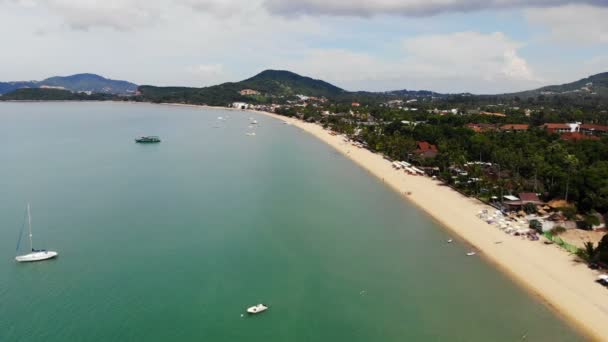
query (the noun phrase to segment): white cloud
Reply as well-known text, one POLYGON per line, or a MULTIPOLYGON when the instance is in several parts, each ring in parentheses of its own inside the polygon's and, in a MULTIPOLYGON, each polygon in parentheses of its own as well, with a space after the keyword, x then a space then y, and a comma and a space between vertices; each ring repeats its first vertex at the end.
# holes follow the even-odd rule
POLYGON ((107 27, 122 31, 130 30, 136 27, 150 25, 159 20, 161 10, 159 1, 133 0, 106 0, 102 1, 90 0, 7 0, 21 6, 33 10, 37 10, 48 11, 62 18, 69 27, 81 30, 87 30, 93 27, 107 27))
POLYGON ((571 5, 567 6, 545 9, 531 9, 526 11, 526 15, 529 22, 545 26, 549 31, 553 40, 559 42, 574 43, 578 45, 583 44, 604 44, 608 43, 608 8, 601 8, 585 5, 571 5))
POLYGON ((224 74, 224 69, 223 65, 219 64, 197 64, 199 65, 190 66, 186 68, 187 71, 193 74, 197 77, 203 78, 205 79, 212 78, 216 79, 224 74))
POLYGON ((297 72, 318 78, 345 83, 383 79, 391 76, 392 67, 391 62, 381 60, 368 54, 355 52, 342 49, 312 49, 304 53, 299 60, 282 64, 280 64, 280 68, 288 69, 297 72))
MULTIPOLYGON (((285 16, 300 15, 331 15, 368 17, 376 15, 398 15, 416 17, 436 15, 446 13, 463 13, 489 9, 522 8, 550 8, 572 4, 585 4, 591 6, 608 7, 608 1, 604 0, 435 0, 309 0, 102 0, 0 0, 0 3, 6 2, 33 9, 45 9, 62 18, 71 28, 87 30, 94 27, 106 27, 123 31, 154 24, 160 21, 165 12, 177 7, 185 7, 200 13, 212 14, 217 17, 227 17, 239 13, 257 14, 262 9, 266 9, 268 13, 285 16)), ((598 18, 599 14, 591 14, 598 18)))
POLYGON ((522 45, 510 39, 500 32, 486 34, 475 32, 459 32, 450 34, 421 36, 404 40, 404 46, 409 55, 408 61, 412 64, 417 65, 417 69, 425 70, 426 74, 430 76, 444 76, 467 77, 467 75, 476 75, 487 81, 501 80, 522 81, 532 81, 536 79, 526 61, 518 55, 517 51, 522 45))
POLYGON ((310 15, 320 15, 359 16, 365 17, 382 14, 410 16, 430 16, 444 13, 461 12, 469 12, 490 9, 521 8, 534 7, 550 7, 576 3, 582 3, 600 6, 608 6, 606 0, 475 0, 348 0, 265 0, 265 6, 272 12, 287 15, 305 14, 310 15))
POLYGON ((419 36, 403 40, 403 57, 397 60, 385 60, 365 53, 334 49, 312 50, 301 59, 283 66, 295 71, 332 81, 351 90, 383 90, 407 88, 412 89, 428 89, 449 92, 471 91, 481 93, 491 93, 525 89, 541 85, 541 81, 533 72, 525 59, 518 54, 518 49, 523 45, 510 39, 501 32, 486 34, 475 32, 461 32, 452 34, 419 36))
POLYGON ((178 0, 178 3, 189 7, 197 11, 211 13, 223 17, 227 17, 238 13, 256 11, 260 5, 260 0, 252 0, 248 1, 238 0, 178 0))

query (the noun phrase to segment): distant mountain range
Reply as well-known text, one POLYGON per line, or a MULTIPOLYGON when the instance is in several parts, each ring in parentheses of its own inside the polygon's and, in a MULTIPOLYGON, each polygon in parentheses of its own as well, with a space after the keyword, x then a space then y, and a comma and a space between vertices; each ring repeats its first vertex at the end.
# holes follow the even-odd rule
POLYGON ((267 103, 274 99, 288 99, 298 95, 322 97, 343 102, 356 101, 375 103, 393 99, 414 98, 422 98, 455 99, 459 101, 476 102, 505 99, 547 98, 564 99, 572 104, 599 103, 608 104, 608 72, 595 75, 572 83, 548 86, 533 90, 514 93, 491 95, 474 95, 469 93, 455 94, 444 94, 426 90, 399 90, 383 92, 350 92, 324 81, 299 75, 290 71, 276 70, 266 70, 241 82, 230 82, 202 88, 186 87, 172 87, 138 86, 130 82, 112 80, 93 74, 80 74, 64 77, 54 77, 41 81, 0 83, 0 95, 5 94, 4 99, 42 96, 44 92, 20 92, 14 96, 8 93, 24 88, 42 88, 61 89, 73 92, 89 92, 98 94, 117 95, 127 94, 134 95, 138 90, 142 94, 136 98, 141 101, 162 102, 174 102, 219 105, 224 105, 234 102, 243 101, 255 103, 267 103))
POLYGON ((547 96, 557 95, 568 96, 592 96, 608 98, 608 72, 598 74, 573 82, 560 85, 552 85, 533 90, 508 94, 504 95, 511 96, 518 96, 524 98, 533 97, 542 95, 547 96))
POLYGON ((62 77, 61 76, 53 77, 40 81, 0 82, 0 95, 6 94, 14 91, 18 89, 29 88, 39 88, 60 89, 75 92, 80 92, 123 95, 134 95, 137 90, 137 85, 126 81, 112 80, 98 75, 85 73, 62 77))
POLYGON ((536 98, 540 96, 551 97, 575 97, 579 102, 589 97, 595 97, 595 101, 608 102, 608 73, 599 74, 571 83, 561 85, 547 86, 539 89, 515 93, 491 95, 474 95, 469 93, 453 94, 444 94, 426 90, 400 90, 381 92, 349 92, 324 81, 302 76, 289 71, 273 70, 266 70, 255 76, 240 82, 233 82, 202 88, 141 86, 139 89, 146 100, 158 102, 171 102, 204 103, 214 105, 221 105, 236 101, 265 102, 270 97, 287 97, 299 94, 308 96, 325 97, 345 101, 366 101, 375 102, 399 98, 419 98, 423 97, 444 98, 465 97, 475 100, 483 100, 489 98, 536 98), (249 95, 239 93, 246 88, 259 92, 249 95))

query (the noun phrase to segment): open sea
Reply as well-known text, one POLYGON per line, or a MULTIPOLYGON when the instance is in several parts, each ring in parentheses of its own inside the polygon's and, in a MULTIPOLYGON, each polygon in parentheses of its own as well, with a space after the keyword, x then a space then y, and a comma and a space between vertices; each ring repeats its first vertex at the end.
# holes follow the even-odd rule
MULTIPOLYGON (((308 134, 272 118, 247 112, 142 104, 102 103, 0 103, 0 342, 131 341, 515 341, 580 341, 584 338, 541 303, 479 257, 466 257, 467 247, 461 240, 447 245, 448 233, 429 217, 351 161, 308 134), (59 251, 57 260, 27 264, 15 263, 17 240, 24 221, 24 209, 31 202, 34 247, 59 251), (258 303, 270 305, 269 311, 255 316, 242 315, 247 307, 258 303), (140 135, 159 135, 163 141, 159 144, 136 144, 133 139, 140 135), (260 123, 249 129, 251 116, 260 123)), ((26 239, 20 245, 23 254, 28 244, 26 239)))

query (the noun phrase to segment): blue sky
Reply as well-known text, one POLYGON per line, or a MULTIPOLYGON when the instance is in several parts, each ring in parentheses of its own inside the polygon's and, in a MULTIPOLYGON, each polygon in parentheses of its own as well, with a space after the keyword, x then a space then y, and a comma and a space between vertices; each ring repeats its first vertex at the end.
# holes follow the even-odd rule
POLYGON ((0 27, 4 33, 0 58, 0 80, 42 79, 50 76, 89 72, 142 84, 202 86, 243 79, 267 68, 287 69, 309 76, 323 79, 350 90, 427 89, 444 92, 498 93, 528 89, 548 84, 568 82, 608 70, 608 0, 575 1, 561 0, 377 0, 373 1, 287 0, 0 0, 0 27))

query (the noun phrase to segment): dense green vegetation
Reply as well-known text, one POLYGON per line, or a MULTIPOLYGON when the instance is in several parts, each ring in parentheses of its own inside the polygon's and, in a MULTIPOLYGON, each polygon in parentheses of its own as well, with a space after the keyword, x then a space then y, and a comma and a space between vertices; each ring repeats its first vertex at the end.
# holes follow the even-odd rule
POLYGON ((106 94, 95 94, 89 95, 82 93, 73 93, 67 90, 36 88, 26 88, 22 89, 18 89, 12 92, 0 96, 0 101, 88 101, 119 100, 121 99, 117 96, 106 94))
MULTIPOLYGON (((278 110, 279 114, 299 117, 308 121, 316 121, 339 132, 345 133, 366 144, 370 149, 384 154, 393 159, 410 161, 420 165, 439 168, 439 175, 447 182, 456 186, 465 192, 485 198, 522 192, 540 192, 545 200, 566 199, 574 204, 583 213, 608 213, 608 137, 599 140, 563 141, 558 134, 551 134, 538 127, 532 127, 529 131, 515 132, 493 130, 478 134, 464 125, 471 122, 485 122, 499 125, 517 118, 506 117, 435 115, 424 113, 413 114, 381 107, 375 108, 355 109, 351 115, 342 105, 328 105, 328 109, 334 113, 342 112, 346 114, 323 116, 318 108, 294 108, 278 110), (439 154, 433 159, 422 159, 414 153, 417 141, 426 141, 438 146, 439 154), (492 165, 467 165, 468 162, 492 163, 492 165), (462 178, 455 170, 465 170, 468 175, 462 178)), ((518 118, 530 122, 539 118, 518 118)))

